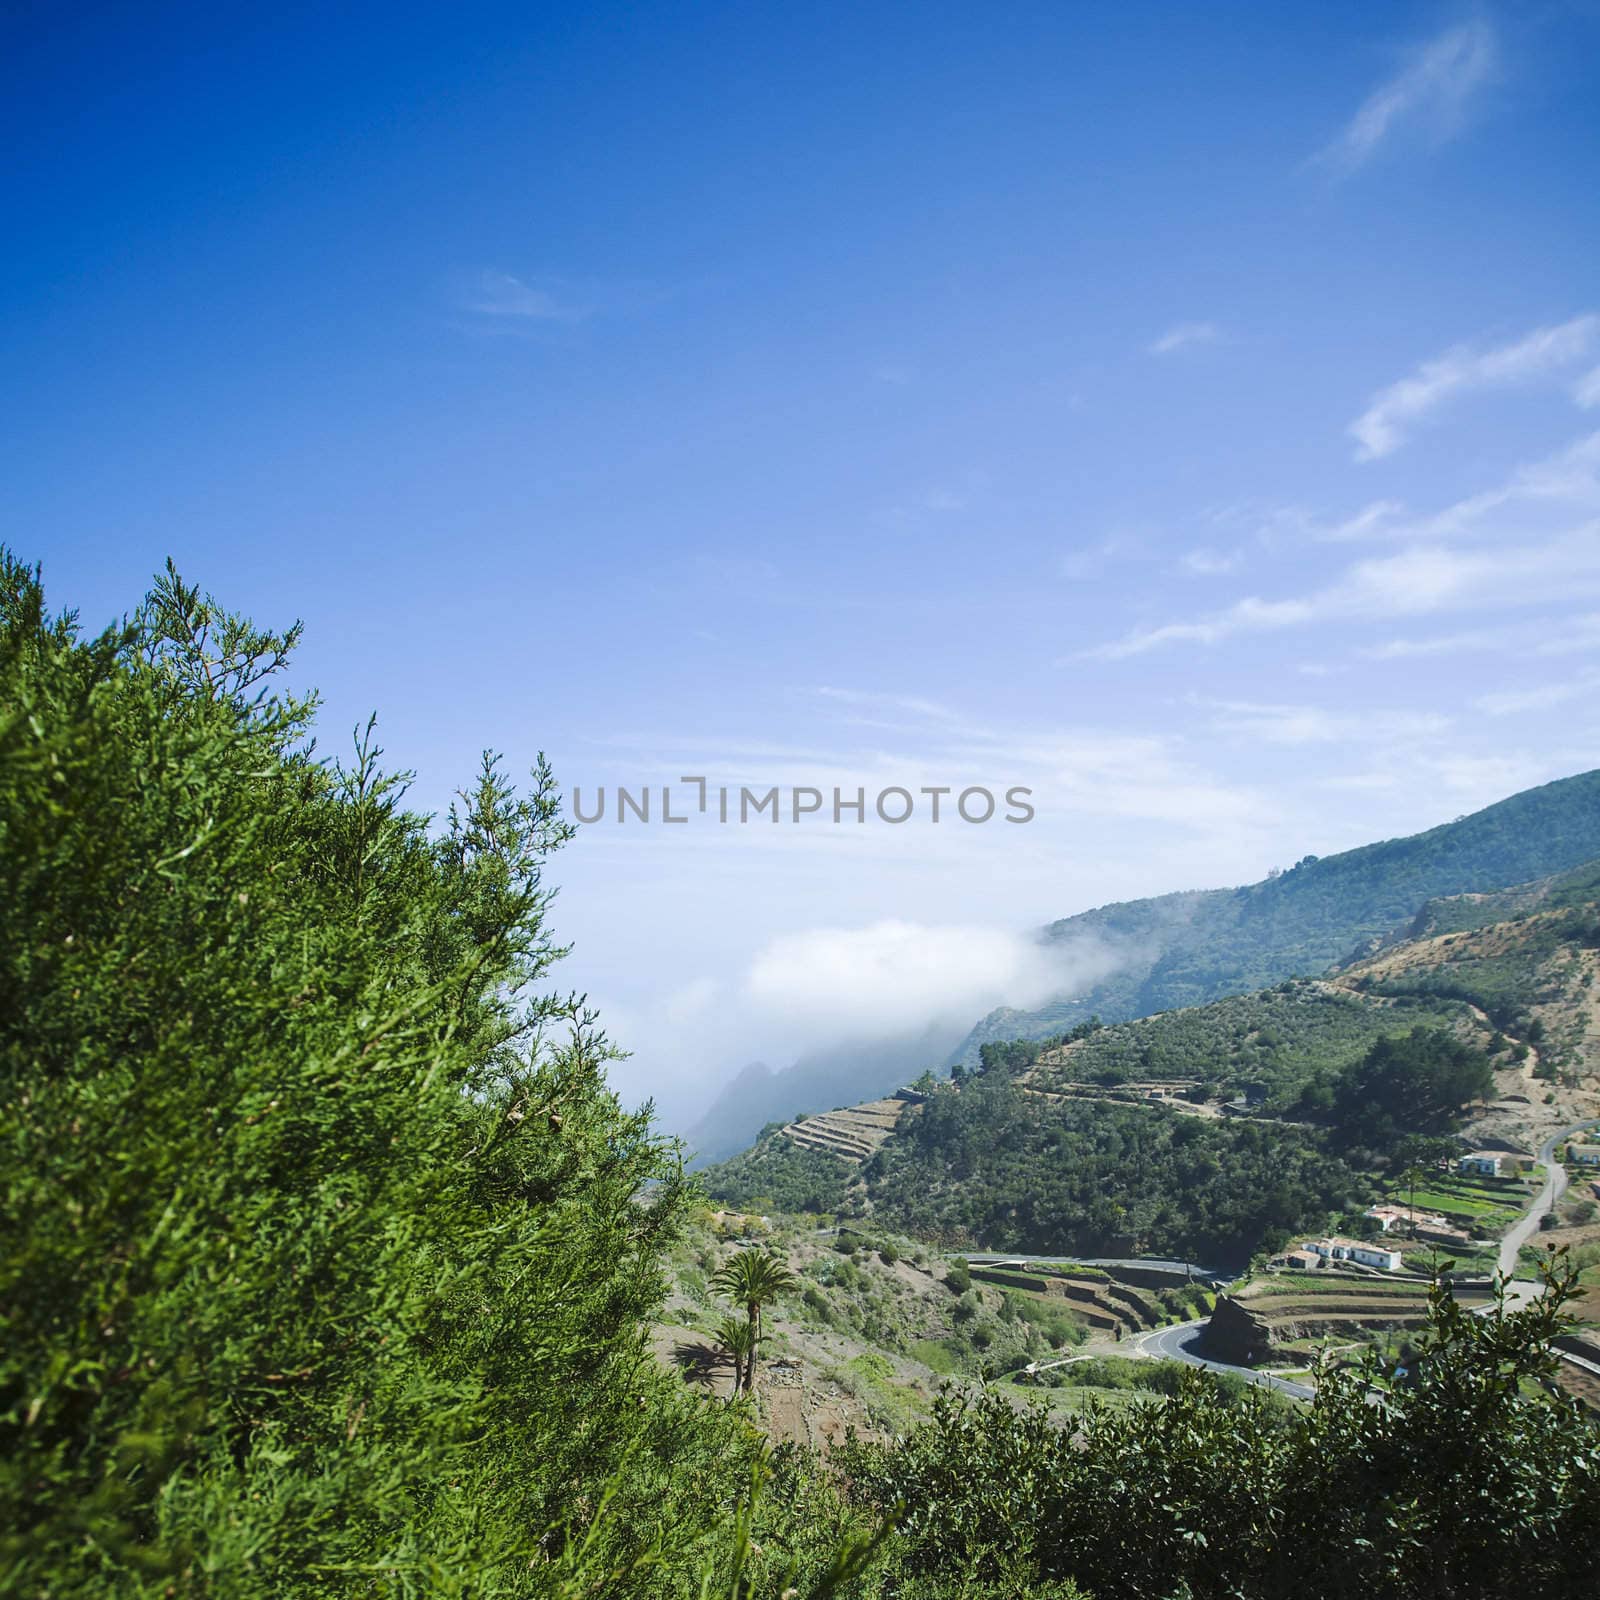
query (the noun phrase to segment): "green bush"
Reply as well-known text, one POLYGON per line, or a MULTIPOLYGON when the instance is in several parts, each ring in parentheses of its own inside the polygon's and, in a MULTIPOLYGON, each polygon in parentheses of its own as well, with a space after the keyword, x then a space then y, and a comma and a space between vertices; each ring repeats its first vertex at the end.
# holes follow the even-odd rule
MULTIPOLYGON (((347 765, 313 757, 310 703, 269 692, 299 630, 270 635, 224 614, 169 572, 131 623, 94 638, 46 611, 36 575, 0 556, 0 1229, 7 1244, 0 1272, 0 1591, 30 1597, 518 1595, 686 1596, 731 1580, 760 1444, 738 1410, 706 1405, 650 1360, 643 1330, 662 1298, 661 1255, 677 1236, 688 1204, 679 1157, 606 1090, 608 1048, 593 1019, 545 989, 560 948, 546 924, 545 860, 569 836, 547 768, 518 796, 489 758, 457 807, 436 826, 403 808, 403 782, 382 772, 369 727, 347 765)), ((778 1526, 816 1498, 793 1474, 762 1514, 778 1526)), ((810 1534, 805 1563, 825 1566, 833 1536, 810 1534)))
MULTIPOLYGON (((1559 1329, 1563 1285, 1522 1311, 1480 1317, 1435 1294, 1429 1344, 1382 1406, 1368 1403, 1379 1360, 1323 1375, 1314 1405, 1288 1409, 1238 1380, 1223 1387, 1196 1369, 1151 1363, 1145 1382, 1171 1394, 1165 1405, 1090 1408, 1062 1430, 1042 1404, 1022 1408, 997 1393, 943 1395, 931 1422, 895 1446, 848 1445, 840 1462, 861 1505, 907 1508, 894 1555, 897 1571, 933 1583, 1030 1596, 1038 1583, 1075 1581, 1099 1600, 1191 1595, 1216 1600, 1298 1600, 1302 1596, 1369 1596, 1373 1600, 1500 1600, 1509 1595, 1552 1600, 1587 1592, 1600 1555, 1600 1430, 1572 1403, 1542 1395, 1534 1382, 1550 1373, 1549 1339, 1559 1329)), ((1062 1370, 1097 1388, 1132 1382, 1135 1363, 1083 1363, 1062 1370)))

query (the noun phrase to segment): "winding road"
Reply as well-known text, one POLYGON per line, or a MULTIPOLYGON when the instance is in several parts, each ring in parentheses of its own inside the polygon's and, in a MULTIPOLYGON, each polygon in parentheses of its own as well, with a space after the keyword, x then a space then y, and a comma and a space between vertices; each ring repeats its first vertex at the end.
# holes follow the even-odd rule
MULTIPOLYGON (((1551 1136, 1540 1147, 1538 1159, 1547 1169, 1546 1182, 1523 1216, 1503 1239, 1497 1265, 1507 1284, 1507 1305, 1513 1307, 1525 1304, 1543 1292, 1541 1284, 1511 1282, 1521 1246, 1538 1230, 1540 1221, 1568 1186, 1565 1169, 1552 1160, 1556 1146, 1587 1130, 1600 1126, 1600 1122, 1585 1122, 1551 1136)), ((1203 1320, 1177 1324, 1138 1336, 1130 1344, 1139 1355, 1183 1362, 1218 1372, 1233 1372, 1250 1382, 1277 1389, 1301 1399, 1308 1399, 1315 1393, 1311 1386, 1287 1380, 1254 1368, 1211 1360, 1199 1354, 1197 1349, 1207 1323, 1203 1320)))
POLYGON ((1160 1359, 1176 1360, 1220 1373, 1234 1373, 1255 1384, 1276 1389, 1299 1399, 1310 1399, 1314 1393, 1312 1386, 1286 1379, 1245 1366, 1215 1361, 1199 1355, 1196 1350, 1207 1324, 1203 1320, 1177 1324, 1138 1336, 1132 1343, 1139 1354, 1160 1359))
POLYGON ((1121 1258, 1086 1257, 1057 1254, 986 1253, 962 1253, 961 1257, 970 1265, 1001 1266, 1012 1263, 1103 1268, 1145 1268, 1172 1274, 1182 1274, 1194 1281, 1226 1281, 1227 1275, 1195 1263, 1151 1257, 1121 1258))
POLYGON ((1508 1282, 1508 1299, 1521 1304, 1543 1292, 1541 1286, 1524 1284, 1513 1286, 1510 1281, 1515 1271, 1521 1246, 1535 1233, 1544 1215, 1548 1212, 1569 1184, 1565 1168, 1553 1161, 1553 1153, 1556 1146, 1587 1130, 1600 1125, 1595 1122, 1585 1122, 1552 1136, 1541 1145, 1537 1160, 1547 1168, 1546 1183, 1522 1219, 1511 1228, 1503 1238, 1497 1260, 1497 1269, 1508 1282))

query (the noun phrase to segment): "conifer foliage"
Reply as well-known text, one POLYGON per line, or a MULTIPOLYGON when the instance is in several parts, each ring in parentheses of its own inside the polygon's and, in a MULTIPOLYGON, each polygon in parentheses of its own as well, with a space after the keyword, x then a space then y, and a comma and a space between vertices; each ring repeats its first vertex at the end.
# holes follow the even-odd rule
POLYGON ((299 631, 268 633, 228 615, 169 570, 129 623, 95 637, 47 610, 37 575, 6 555, 0 570, 0 1203, 0 1591, 13 1595, 692 1594, 716 1564, 758 1449, 742 1416, 702 1404, 650 1361, 641 1327, 660 1298, 659 1252, 682 1214, 681 1163, 603 1084, 608 1046, 580 1005, 551 995, 546 858, 569 835, 546 767, 518 795, 490 757, 451 815, 434 825, 404 809, 404 782, 383 772, 369 726, 346 763, 317 759, 309 735, 313 704, 274 687, 299 631))

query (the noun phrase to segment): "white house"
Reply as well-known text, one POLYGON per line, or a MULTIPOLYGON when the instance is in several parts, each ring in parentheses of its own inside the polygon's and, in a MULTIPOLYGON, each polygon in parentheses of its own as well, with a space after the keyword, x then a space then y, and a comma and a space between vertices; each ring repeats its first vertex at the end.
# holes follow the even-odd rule
POLYGON ((1600 1144, 1571 1144, 1568 1148, 1567 1158, 1570 1163, 1587 1166, 1600 1166, 1600 1144))
POLYGON ((1502 1156, 1495 1152, 1481 1151, 1462 1156, 1457 1163, 1457 1170, 1464 1174, 1469 1173, 1484 1176, 1498 1177, 1501 1173, 1502 1156))
POLYGON ((1387 1271, 1398 1271, 1402 1264, 1402 1251, 1376 1243, 1370 1243, 1340 1237, 1307 1242, 1302 1248, 1329 1260, 1346 1260, 1387 1271))

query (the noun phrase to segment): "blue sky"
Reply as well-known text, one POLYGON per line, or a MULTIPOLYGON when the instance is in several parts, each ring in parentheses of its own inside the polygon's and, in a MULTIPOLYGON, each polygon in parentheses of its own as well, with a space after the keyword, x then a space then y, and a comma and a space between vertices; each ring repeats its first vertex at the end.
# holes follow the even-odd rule
POLYGON ((571 967, 634 1054, 616 1081, 683 1114, 741 1060, 1039 995, 1073 976, 1042 970, 1019 931, 1110 898, 1252 879, 1293 859, 1423 827, 1595 761, 1600 679, 1599 9, 1344 5, 504 6, 243 10, 150 6, 8 7, 0 116, 9 248, 0 264, 0 482, 6 539, 43 563, 52 596, 98 622, 127 609, 164 558, 262 621, 306 620, 297 678, 323 689, 325 745, 376 706, 391 759, 416 770, 418 803, 437 809, 490 744, 518 768, 546 748, 567 785, 668 784, 685 772, 749 784, 1028 783, 1038 812, 1029 826, 590 827, 558 867, 571 967))

